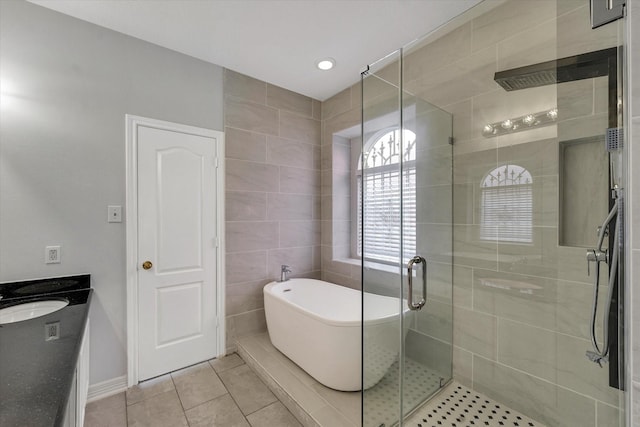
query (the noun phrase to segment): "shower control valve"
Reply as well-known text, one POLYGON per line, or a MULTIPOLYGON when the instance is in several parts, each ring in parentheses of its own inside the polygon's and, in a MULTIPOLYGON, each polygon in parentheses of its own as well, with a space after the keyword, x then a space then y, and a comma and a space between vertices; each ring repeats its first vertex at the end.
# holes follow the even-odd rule
MULTIPOLYGON (((608 224, 604 229, 604 237, 608 237, 609 233, 609 229, 608 224)), ((602 226, 598 226, 596 229, 596 235, 599 236, 602 231, 603 227, 602 226)))
POLYGON ((598 262, 603 262, 608 263, 608 254, 606 249, 605 251, 594 249, 589 249, 586 254, 587 262, 587 271, 590 276, 590 263, 593 262, 600 263, 598 262))

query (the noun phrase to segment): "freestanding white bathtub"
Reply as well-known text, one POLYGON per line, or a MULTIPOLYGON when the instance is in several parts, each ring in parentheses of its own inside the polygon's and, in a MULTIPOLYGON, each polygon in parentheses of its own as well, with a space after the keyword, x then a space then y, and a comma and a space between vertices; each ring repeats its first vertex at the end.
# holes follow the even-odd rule
MULTIPOLYGON (((363 294, 359 291, 320 280, 297 278, 282 282, 271 282, 264 287, 265 312, 269 336, 274 346, 318 381, 328 387, 343 391, 361 391, 362 328, 361 309, 363 294)), ((398 357, 400 300, 396 298, 364 293, 365 303, 365 389, 374 385, 382 378, 398 357)), ((404 314, 409 311, 402 304, 404 314)))

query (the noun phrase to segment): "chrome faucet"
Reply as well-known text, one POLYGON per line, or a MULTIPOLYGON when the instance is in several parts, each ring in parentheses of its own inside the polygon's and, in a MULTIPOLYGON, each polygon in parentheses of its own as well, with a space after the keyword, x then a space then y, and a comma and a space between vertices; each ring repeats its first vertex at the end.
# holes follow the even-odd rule
POLYGON ((292 272, 292 271, 288 265, 281 265, 281 273, 280 282, 284 282, 288 280, 289 280, 288 275, 288 274, 292 272))

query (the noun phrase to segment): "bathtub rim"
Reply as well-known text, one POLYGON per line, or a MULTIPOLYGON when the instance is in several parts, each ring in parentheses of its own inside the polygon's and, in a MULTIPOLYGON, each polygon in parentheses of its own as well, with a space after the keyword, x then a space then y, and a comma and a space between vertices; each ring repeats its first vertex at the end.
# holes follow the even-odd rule
MULTIPOLYGON (((270 291, 273 287, 293 282, 296 280, 306 280, 314 282, 322 283, 342 288, 349 292, 359 294, 360 301, 362 297, 362 291, 357 290, 322 280, 307 278, 292 278, 285 282, 272 281, 263 287, 263 295, 266 299, 268 294, 273 300, 277 300, 292 307, 299 312, 323 323, 329 325, 336 327, 362 327, 362 311, 360 311, 360 318, 356 320, 340 320, 330 319, 321 316, 309 310, 290 300, 286 300, 278 296, 276 292, 270 291)), ((374 325, 390 322, 397 318, 399 323, 399 312, 384 316, 365 320, 365 326, 374 325)), ((403 307, 402 313, 405 315, 410 311, 406 305, 406 300, 403 299, 402 307, 403 307)), ((387 299, 396 299, 398 298, 366 293, 372 296, 387 299)))

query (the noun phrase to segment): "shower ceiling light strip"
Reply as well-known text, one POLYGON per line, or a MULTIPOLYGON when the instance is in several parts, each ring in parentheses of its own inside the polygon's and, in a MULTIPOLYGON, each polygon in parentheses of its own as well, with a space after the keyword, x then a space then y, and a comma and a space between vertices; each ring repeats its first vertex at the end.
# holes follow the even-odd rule
POLYGON ((485 125, 482 130, 482 135, 487 138, 495 137, 499 136, 528 130, 554 124, 557 120, 558 116, 558 111, 557 107, 552 109, 530 114, 485 125))

